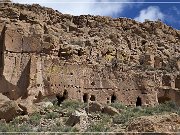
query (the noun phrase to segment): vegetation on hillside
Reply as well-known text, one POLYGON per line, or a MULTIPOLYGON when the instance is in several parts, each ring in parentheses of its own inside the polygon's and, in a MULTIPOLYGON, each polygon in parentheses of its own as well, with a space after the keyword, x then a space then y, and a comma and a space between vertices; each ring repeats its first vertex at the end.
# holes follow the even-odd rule
MULTIPOLYGON (((56 105, 49 107, 43 109, 42 111, 34 113, 28 116, 16 117, 15 119, 8 123, 2 120, 0 122, 0 132, 53 132, 79 132, 79 130, 75 127, 66 126, 65 123, 72 112, 81 108, 82 109, 88 106, 86 105, 88 104, 84 104, 77 101, 71 101, 65 100, 60 106, 56 105)), ((167 103, 156 105, 158 106, 152 107, 128 107, 120 103, 113 103, 110 105, 120 111, 120 114, 112 116, 102 113, 101 112, 88 114, 90 116, 92 116, 98 118, 98 120, 93 120, 85 131, 86 132, 102 132, 113 131, 114 125, 118 125, 122 128, 126 125, 129 120, 142 116, 159 115, 161 115, 167 113, 175 113, 180 114, 180 110, 179 108, 175 103, 171 102, 165 102, 167 103)))

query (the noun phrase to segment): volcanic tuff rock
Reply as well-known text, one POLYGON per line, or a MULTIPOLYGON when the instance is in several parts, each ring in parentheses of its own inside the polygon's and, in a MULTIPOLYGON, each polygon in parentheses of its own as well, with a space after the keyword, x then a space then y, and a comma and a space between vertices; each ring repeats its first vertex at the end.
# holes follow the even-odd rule
POLYGON ((102 111, 104 111, 102 112, 113 116, 114 115, 119 114, 119 112, 116 108, 109 106, 105 106, 102 111))
POLYGON ((24 100, 30 104, 41 101, 44 97, 51 98, 57 98, 60 104, 64 99, 75 99, 84 102, 94 101, 105 104, 117 101, 122 102, 127 105, 138 106, 155 105, 170 100, 174 101, 179 105, 180 89, 180 31, 168 26, 160 21, 148 21, 141 23, 125 18, 120 18, 114 19, 109 17, 88 15, 74 16, 67 14, 63 14, 50 8, 42 7, 36 4, 30 5, 26 5, 10 3, 1 3, 0 8, 0 92, 12 100, 23 103, 24 100))
POLYGON ((85 110, 78 110, 80 111, 76 111, 73 113, 71 115, 68 119, 65 124, 69 126, 75 126, 81 130, 87 129, 88 121, 87 123, 88 119, 88 116, 85 110))
POLYGON ((0 95, 0 119, 6 119, 4 120, 9 121, 13 119, 14 117, 19 115, 23 113, 23 111, 18 105, 15 101, 12 101, 5 96, 1 94, 0 95))
POLYGON ((149 116, 142 116, 133 120, 131 120, 128 124, 126 131, 137 132, 156 132, 160 133, 169 132, 176 132, 180 130, 179 126, 180 122, 179 116, 177 114, 173 114, 174 113, 167 115, 168 114, 163 115, 149 116))

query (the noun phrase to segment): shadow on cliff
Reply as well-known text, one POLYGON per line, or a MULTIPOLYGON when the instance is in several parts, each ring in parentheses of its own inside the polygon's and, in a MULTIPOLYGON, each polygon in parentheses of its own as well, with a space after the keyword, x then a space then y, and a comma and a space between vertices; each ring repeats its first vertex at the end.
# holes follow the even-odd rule
POLYGON ((29 86, 30 82, 30 68, 31 60, 29 60, 29 61, 25 68, 21 74, 21 75, 17 83, 17 85, 15 85, 11 83, 7 80, 6 79, 4 75, 1 75, 0 78, 0 93, 1 93, 6 96, 12 100, 16 100, 21 97, 22 99, 27 98, 28 94, 28 90, 27 90, 29 86))
POLYGON ((28 97, 28 90, 27 90, 29 86, 30 82, 30 73, 31 59, 30 59, 27 64, 25 68, 21 74, 20 78, 17 83, 18 88, 22 91, 20 91, 20 97, 21 95, 23 99, 24 99, 28 97))
POLYGON ((17 94, 17 88, 18 90, 17 86, 13 85, 12 83, 8 82, 4 76, 5 75, 1 75, 0 78, 0 93, 1 93, 9 98, 9 99, 14 100, 18 99, 19 97, 17 94))

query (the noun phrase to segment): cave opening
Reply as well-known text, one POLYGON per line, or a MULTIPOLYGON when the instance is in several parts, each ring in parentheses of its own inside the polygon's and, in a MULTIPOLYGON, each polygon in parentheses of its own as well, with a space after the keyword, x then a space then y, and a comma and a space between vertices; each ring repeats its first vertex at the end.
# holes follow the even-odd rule
POLYGON ((90 85, 95 86, 95 82, 94 81, 90 83, 92 84, 90 85))
POLYGON ((107 104, 111 103, 110 102, 108 97, 107 100, 107 104))
POLYGON ((117 98, 115 94, 113 92, 113 95, 111 97, 111 103, 114 103, 115 102, 117 98))
POLYGON ((88 94, 86 92, 83 96, 83 102, 86 103, 88 102, 88 94))
POLYGON ((91 101, 95 101, 96 99, 94 95, 91 95, 90 99, 91 101))
POLYGON ((82 56, 83 54, 82 50, 78 50, 78 56, 82 56))
POLYGON ((63 95, 61 95, 57 94, 56 97, 58 101, 58 105, 59 105, 65 100, 68 98, 68 94, 67 90, 64 90, 63 95))
POLYGON ((136 102, 136 106, 142 106, 142 101, 140 97, 138 95, 136 102))

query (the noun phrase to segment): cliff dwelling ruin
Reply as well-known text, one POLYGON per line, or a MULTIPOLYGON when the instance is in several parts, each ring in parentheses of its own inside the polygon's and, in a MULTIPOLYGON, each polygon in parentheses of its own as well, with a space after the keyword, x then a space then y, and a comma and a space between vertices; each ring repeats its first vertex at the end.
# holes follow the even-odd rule
POLYGON ((116 19, 105 17, 87 15, 77 16, 65 15, 51 9, 42 7, 35 5, 5 4, 0 11, 0 92, 13 100, 24 99, 30 99, 31 102, 38 102, 49 96, 54 96, 60 105, 65 99, 78 100, 85 103, 95 101, 103 104, 107 104, 117 102, 121 102, 126 105, 135 106, 151 106, 171 100, 179 104, 180 102, 180 67, 178 64, 180 55, 180 31, 174 29, 166 25, 159 21, 152 22, 148 21, 141 23, 125 18, 118 18, 116 19), (172 62, 172 58, 177 58, 173 67, 169 66, 172 62), (98 26, 102 26, 100 30, 98 26))

